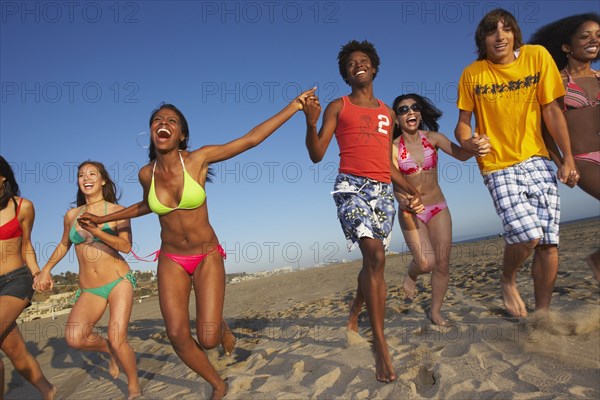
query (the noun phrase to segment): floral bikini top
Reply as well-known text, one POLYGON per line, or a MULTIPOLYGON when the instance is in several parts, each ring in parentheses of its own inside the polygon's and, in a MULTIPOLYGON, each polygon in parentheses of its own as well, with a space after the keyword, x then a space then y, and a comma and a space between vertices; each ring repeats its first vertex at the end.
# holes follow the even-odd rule
POLYGON ((419 172, 422 170, 431 170, 436 168, 438 159, 437 153, 435 149, 421 132, 420 130, 419 133, 424 153, 423 164, 421 167, 413 160, 408 151, 403 140, 403 136, 401 134, 398 146, 398 164, 400 172, 404 174, 409 175, 419 172))
MULTIPOLYGON (((564 70, 568 78, 566 93, 564 97, 564 104, 563 111, 596 106, 600 104, 600 89, 595 100, 589 100, 587 94, 574 80, 569 73, 566 68, 564 70)), ((600 73, 593 71, 599 84, 600 84, 600 73)))

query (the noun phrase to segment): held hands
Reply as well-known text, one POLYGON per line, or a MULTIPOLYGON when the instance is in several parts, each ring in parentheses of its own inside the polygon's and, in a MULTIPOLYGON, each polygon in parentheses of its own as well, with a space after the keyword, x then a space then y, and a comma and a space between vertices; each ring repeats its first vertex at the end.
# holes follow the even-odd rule
POLYGON ((316 125, 321 111, 321 106, 318 98, 315 94, 316 88, 313 88, 309 94, 303 100, 301 109, 304 111, 306 117, 307 125, 316 125))
POLYGON ((577 184, 580 177, 579 173, 576 167, 572 158, 569 160, 565 159, 562 165, 558 168, 557 175, 558 179, 572 189, 577 184))
POLYGON ((52 290, 54 283, 50 274, 46 269, 42 269, 41 272, 34 277, 33 285, 33 289, 39 292, 42 292, 52 290))
POLYGON ((79 216, 77 220, 80 226, 87 231, 91 233, 92 233, 91 228, 93 226, 97 227, 101 222, 100 217, 95 215, 88 212, 85 212, 79 216))
POLYGON ((481 136, 476 133, 470 138, 461 142, 461 146, 467 150, 472 153, 477 157, 482 157, 491 152, 491 146, 489 138, 486 134, 481 136))
MULTIPOLYGON (((78 218, 78 222, 81 228, 95 236, 98 231, 99 231, 98 224, 95 222, 90 218, 84 215, 88 213, 84 213, 81 217, 78 218)), ((91 216, 96 217, 95 215, 89 214, 91 216)))
POLYGON ((298 110, 302 110, 305 108, 306 104, 309 99, 312 101, 317 98, 316 97, 315 92, 316 91, 316 87, 315 87, 303 92, 295 99, 291 102, 296 104, 298 110))
POLYGON ((421 213, 424 209, 424 205, 422 203, 419 195, 414 196, 409 194, 401 193, 396 192, 396 197, 399 203, 399 207, 404 210, 410 213, 415 214, 421 213))

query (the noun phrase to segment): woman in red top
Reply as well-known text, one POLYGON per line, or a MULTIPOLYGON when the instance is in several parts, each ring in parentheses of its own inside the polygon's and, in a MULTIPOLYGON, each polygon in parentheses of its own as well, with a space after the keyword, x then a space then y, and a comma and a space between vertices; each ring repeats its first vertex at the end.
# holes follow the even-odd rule
MULTIPOLYGON (((16 320, 23 310, 30 305, 34 292, 32 288, 33 277, 40 273, 34 249, 31 240, 31 233, 34 221, 35 213, 32 202, 19 196, 20 192, 12 170, 5 158, 0 155, 0 257, 1 261, 0 266, 0 348, 6 355, 20 374, 40 391, 43 399, 54 399, 56 389, 47 379, 42 372, 39 364, 26 348, 25 342, 17 325, 16 320)), ((0 358, 0 398, 3 398, 4 382, 4 365, 0 358)))

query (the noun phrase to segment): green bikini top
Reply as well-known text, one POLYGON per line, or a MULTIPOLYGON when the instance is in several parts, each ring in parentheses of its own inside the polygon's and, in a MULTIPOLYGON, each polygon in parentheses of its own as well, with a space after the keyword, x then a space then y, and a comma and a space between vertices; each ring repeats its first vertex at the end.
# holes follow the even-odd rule
MULTIPOLYGON (((102 241, 100 239, 94 236, 86 238, 82 237, 79 232, 74 228, 77 223, 77 219, 76 217, 73 223, 69 232, 69 238, 72 243, 76 245, 87 241, 91 238, 92 242, 96 243, 102 241)), ((106 222, 101 228, 102 231, 112 235, 116 237, 117 234, 106 222)), ((85 211, 87 210, 87 205, 79 212, 78 217, 85 211)), ((107 212, 107 203, 105 200, 104 204, 105 208, 104 213, 106 216, 107 212)))
POLYGON ((154 163, 150 188, 148 195, 148 205, 153 212, 160 216, 166 215, 172 211, 180 209, 187 210, 198 208, 203 204, 206 198, 206 194, 204 188, 196 181, 192 177, 186 170, 181 153, 179 155, 183 170, 183 176, 184 178, 182 195, 179 204, 176 208, 167 207, 160 202, 157 198, 154 177, 154 173, 156 165, 156 160, 154 163))

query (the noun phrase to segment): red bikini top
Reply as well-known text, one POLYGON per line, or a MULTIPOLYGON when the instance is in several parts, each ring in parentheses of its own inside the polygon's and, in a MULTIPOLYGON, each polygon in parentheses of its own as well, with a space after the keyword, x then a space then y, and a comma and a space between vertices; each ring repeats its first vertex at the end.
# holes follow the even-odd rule
POLYGON ((18 216, 23 199, 21 198, 16 209, 15 217, 0 227, 0 240, 7 240, 15 238, 22 236, 22 230, 18 220, 18 216))

